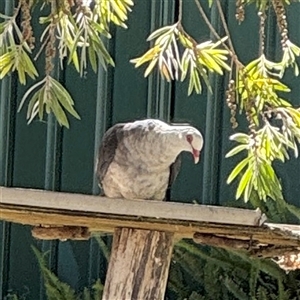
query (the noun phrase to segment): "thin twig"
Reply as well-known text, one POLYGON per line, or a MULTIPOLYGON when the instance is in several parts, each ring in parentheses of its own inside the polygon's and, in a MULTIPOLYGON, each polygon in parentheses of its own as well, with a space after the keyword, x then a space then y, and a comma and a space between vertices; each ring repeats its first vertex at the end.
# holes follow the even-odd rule
POLYGON ((259 11, 258 15, 260 19, 259 37, 259 56, 262 56, 264 54, 265 40, 265 19, 266 17, 265 12, 261 11, 259 11))
MULTIPOLYGON (((223 41, 222 43, 231 56, 233 61, 235 64, 237 73, 236 78, 239 78, 239 75, 244 84, 244 88, 245 88, 248 94, 248 98, 251 99, 251 92, 249 88, 245 79, 245 74, 244 74, 240 71, 243 70, 244 66, 239 60, 234 48, 232 41, 230 37, 230 33, 227 25, 223 11, 219 0, 217 0, 217 6, 220 16, 225 32, 228 37, 229 48, 223 41)), ((220 40, 221 40, 221 38, 214 28, 210 21, 206 15, 201 5, 199 0, 195 0, 195 2, 199 10, 199 11, 205 22, 213 34, 220 40)), ((251 107, 252 102, 251 100, 247 102, 248 111, 251 107)))
MULTIPOLYGON (((227 23, 226 22, 222 7, 219 0, 217 0, 217 7, 219 12, 223 27, 227 36, 228 36, 228 41, 230 48, 230 53, 232 56, 232 58, 236 65, 237 73, 237 78, 240 71, 241 70, 242 70, 244 66, 239 60, 234 48, 232 40, 230 36, 230 34, 227 23)), ((246 82, 245 83, 245 78, 243 74, 242 74, 241 78, 244 83, 245 88, 250 98, 251 93, 246 82)))
POLYGON ((226 22, 222 7, 219 0, 217 0, 216 3, 217 3, 217 7, 219 12, 223 27, 225 31, 227 38, 228 36, 228 41, 230 48, 230 49, 234 56, 237 56, 235 52, 235 51, 230 34, 227 23, 226 22))
MULTIPOLYGON (((210 21, 206 15, 205 12, 202 7, 199 0, 194 0, 197 7, 202 17, 207 25, 211 31, 215 36, 217 39, 221 40, 221 38, 214 28, 210 21)), ((223 42, 222 43, 227 50, 230 51, 229 47, 223 42)))
POLYGON ((22 3, 21 2, 20 0, 18 4, 18 5, 14 10, 14 12, 12 18, 15 19, 16 19, 16 18, 18 15, 20 11, 22 3))
POLYGON ((178 19, 178 23, 181 23, 182 19, 182 15, 183 7, 182 0, 179 0, 179 4, 178 19))
MULTIPOLYGON (((230 34, 225 19, 222 9, 221 7, 221 13, 220 10, 219 10, 221 18, 224 28, 225 31, 228 36, 229 44, 230 48, 225 42, 222 42, 222 45, 226 48, 224 49, 228 50, 230 55, 233 59, 237 67, 238 65, 239 69, 241 67, 243 67, 243 65, 238 59, 234 49, 233 44, 230 38, 230 34)), ((199 0, 194 0, 197 7, 200 13, 206 24, 209 28, 213 35, 219 40, 221 40, 221 38, 220 36, 215 29, 206 15, 204 10, 201 5, 199 0)), ((216 2, 219 3, 219 1, 216 2)))
POLYGON ((235 59, 231 58, 230 67, 229 80, 231 80, 233 76, 233 70, 234 60, 235 59))
POLYGON ((41 46, 38 52, 34 58, 35 62, 37 60, 43 50, 47 44, 50 38, 49 34, 46 38, 46 39, 41 46))

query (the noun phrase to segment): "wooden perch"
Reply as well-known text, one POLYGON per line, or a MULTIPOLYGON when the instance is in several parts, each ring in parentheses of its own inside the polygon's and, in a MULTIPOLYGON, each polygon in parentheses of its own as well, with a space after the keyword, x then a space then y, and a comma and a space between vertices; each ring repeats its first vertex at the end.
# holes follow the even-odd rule
POLYGON ((15 205, 18 207, 24 206, 24 208, 36 208, 35 212, 42 211, 49 211, 63 212, 68 215, 75 214, 84 215, 105 216, 128 217, 136 219, 143 218, 168 219, 177 220, 203 222, 208 222, 224 224, 251 225, 253 226, 258 225, 264 221, 263 217, 260 210, 250 210, 235 208, 230 208, 219 206, 211 206, 170 202, 156 201, 113 199, 105 197, 78 194, 55 192, 50 191, 0 187, 0 204, 15 205))
POLYGON ((186 238, 193 239, 195 234, 208 234, 218 237, 223 237, 257 243, 263 245, 270 245, 300 247, 300 226, 279 224, 263 224, 264 217, 259 210, 252 210, 224 207, 189 204, 170 202, 146 201, 115 199, 111 199, 104 197, 77 194, 25 189, 0 187, 0 219, 12 222, 40 227, 35 232, 46 230, 56 231, 68 225, 66 232, 75 230, 77 236, 88 237, 87 228, 89 233, 104 232, 113 233, 115 228, 122 227, 154 230, 172 232, 179 238, 186 238))
POLYGON ((249 236, 248 227, 257 226, 263 222, 264 217, 259 210, 249 210, 223 207, 188 204, 170 202, 112 199, 104 197, 76 194, 0 187, 0 219, 27 225, 38 226, 33 230, 36 237, 40 234, 43 238, 51 239, 51 231, 54 235, 59 232, 59 228, 63 228, 56 238, 70 238, 73 233, 74 238, 88 237, 87 231, 82 228, 88 228, 89 233, 98 232, 113 232, 116 227, 124 227, 155 230, 172 232, 181 238, 192 238, 196 232, 249 236), (234 226, 242 226, 243 230, 237 231, 234 226), (85 232, 81 236, 80 232, 85 232))
POLYGON ((219 247, 245 249, 255 256, 271 257, 294 253, 299 253, 300 245, 300 226, 293 225, 264 223, 264 217, 259 210, 252 210, 212 206, 166 202, 111 199, 104 197, 66 193, 24 189, 8 188, 0 187, 0 219, 22 224, 36 226, 32 233, 38 238, 56 239, 89 238, 90 234, 101 232, 113 233, 116 228, 132 228, 156 231, 161 231, 174 233, 176 238, 188 238, 200 243, 219 247))

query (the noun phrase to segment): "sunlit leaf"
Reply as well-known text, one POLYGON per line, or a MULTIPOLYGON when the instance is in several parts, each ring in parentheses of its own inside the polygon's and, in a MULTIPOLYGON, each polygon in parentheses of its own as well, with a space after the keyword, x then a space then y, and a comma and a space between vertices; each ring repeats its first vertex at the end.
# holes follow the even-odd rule
POLYGON ((231 183, 240 173, 250 162, 250 160, 247 156, 247 158, 245 158, 237 164, 230 174, 227 180, 227 184, 231 183))
POLYGON ((1 79, 9 73, 17 70, 19 81, 22 84, 26 84, 26 75, 27 75, 33 79, 35 79, 38 75, 37 71, 29 56, 28 55, 22 47, 18 45, 14 50, 9 50, 11 51, 7 52, 0 56, 0 79, 1 79))
POLYGON ((193 49, 194 47, 194 46, 193 42, 191 38, 185 34, 181 32, 179 32, 178 35, 180 41, 183 46, 188 49, 193 49))
POLYGON ((249 136, 247 134, 241 133, 238 133, 234 134, 230 136, 230 140, 236 141, 240 143, 245 143, 243 144, 247 143, 248 145, 249 141, 249 136))
POLYGON ((237 188, 236 195, 236 199, 239 199, 242 194, 244 191, 247 185, 251 184, 251 182, 250 181, 252 176, 254 175, 252 170, 250 166, 248 166, 248 167, 240 180, 239 184, 237 188))
POLYGON ((157 63, 158 59, 158 57, 156 57, 156 58, 152 60, 145 71, 144 76, 146 77, 150 74, 157 63))
POLYGON ((250 198, 253 188, 253 184, 249 183, 247 184, 246 185, 244 192, 244 201, 247 202, 251 199, 250 198))
POLYGON ((135 66, 136 68, 149 61, 156 58, 156 56, 160 51, 161 50, 159 45, 156 46, 148 50, 144 55, 140 57, 135 59, 131 59, 130 62, 135 64, 135 66))
POLYGON ((150 41, 160 36, 163 36, 171 32, 174 27, 174 25, 170 26, 165 26, 156 30, 152 33, 151 34, 147 39, 147 41, 150 41))
POLYGON ((97 60, 95 52, 91 47, 88 47, 89 60, 91 64, 92 68, 95 73, 97 72, 97 60))
POLYGON ((215 0, 208 0, 209 8, 211 8, 214 1, 215 0))
POLYGON ((42 120, 44 113, 44 109, 46 106, 46 113, 53 112, 59 124, 68 128, 69 124, 65 113, 63 108, 76 118, 81 119, 73 107, 74 103, 71 97, 64 87, 57 81, 53 78, 48 75, 41 81, 33 85, 24 95, 19 106, 19 110, 21 109, 24 103, 28 98, 32 92, 36 91, 35 92, 29 102, 27 113, 27 117, 29 124, 33 119, 38 114, 40 120, 42 120))
POLYGON ((240 145, 239 145, 235 147, 227 153, 225 157, 227 158, 235 155, 248 148, 248 145, 244 144, 240 145))

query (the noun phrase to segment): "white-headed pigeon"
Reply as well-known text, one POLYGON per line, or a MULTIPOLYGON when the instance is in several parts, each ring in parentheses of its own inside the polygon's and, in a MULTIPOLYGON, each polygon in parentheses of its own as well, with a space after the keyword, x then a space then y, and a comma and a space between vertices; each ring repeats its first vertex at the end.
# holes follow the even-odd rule
POLYGON ((173 183, 179 171, 181 163, 178 155, 183 151, 191 152, 194 158, 194 162, 198 163, 201 150, 203 146, 203 138, 200 132, 194 127, 185 125, 170 125, 157 119, 147 119, 129 123, 117 124, 110 128, 104 135, 99 151, 97 167, 97 174, 101 188, 106 196, 112 198, 117 198, 155 200, 164 200, 167 190, 173 183))

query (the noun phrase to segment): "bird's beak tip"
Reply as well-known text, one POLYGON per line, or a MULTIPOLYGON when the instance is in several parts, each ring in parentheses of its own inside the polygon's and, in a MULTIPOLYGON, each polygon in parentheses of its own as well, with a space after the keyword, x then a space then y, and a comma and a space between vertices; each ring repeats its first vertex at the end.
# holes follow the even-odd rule
POLYGON ((200 151, 198 150, 193 149, 194 164, 195 163, 196 165, 199 161, 200 157, 200 151))

